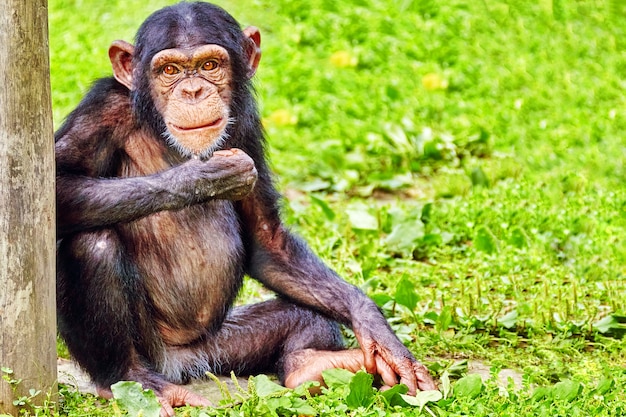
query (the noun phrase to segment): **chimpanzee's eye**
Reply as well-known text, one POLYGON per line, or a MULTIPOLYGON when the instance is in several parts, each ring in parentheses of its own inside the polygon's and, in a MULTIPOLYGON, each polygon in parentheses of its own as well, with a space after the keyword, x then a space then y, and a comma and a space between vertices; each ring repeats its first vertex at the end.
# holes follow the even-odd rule
POLYGON ((163 73, 167 75, 174 75, 179 73, 180 71, 177 67, 171 64, 170 64, 163 66, 163 73))
POLYGON ((210 71, 215 69, 219 66, 218 61, 214 60, 209 60, 205 62, 202 67, 203 70, 210 71))

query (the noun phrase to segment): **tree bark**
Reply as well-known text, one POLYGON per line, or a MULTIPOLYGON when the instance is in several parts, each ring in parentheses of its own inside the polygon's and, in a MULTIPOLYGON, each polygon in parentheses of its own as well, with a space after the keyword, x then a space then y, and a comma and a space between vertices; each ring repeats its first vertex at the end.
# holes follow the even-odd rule
POLYGON ((23 380, 17 385, 0 379, 0 413, 17 415, 18 409, 12 402, 19 396, 29 396, 30 388, 43 391, 33 399, 33 404, 41 404, 48 394, 56 395, 55 250, 54 144, 50 95, 47 0, 0 0, 0 367, 13 369, 12 378, 23 380))

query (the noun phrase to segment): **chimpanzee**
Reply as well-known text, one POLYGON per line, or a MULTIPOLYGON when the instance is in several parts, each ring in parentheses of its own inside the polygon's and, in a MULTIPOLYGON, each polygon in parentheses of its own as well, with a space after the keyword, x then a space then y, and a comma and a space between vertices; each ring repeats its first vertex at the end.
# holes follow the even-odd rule
POLYGON ((118 40, 108 49, 114 76, 99 80, 56 133, 58 267, 57 272, 59 328, 73 357, 90 375, 102 396, 111 396, 110 385, 120 380, 134 380, 155 391, 163 405, 162 415, 173 415, 173 407, 181 405, 209 405, 208 401, 180 386, 192 378, 202 378, 206 372, 220 373, 276 372, 285 385, 292 388, 307 380, 320 380, 321 370, 338 367, 378 374, 386 386, 404 382, 413 394, 419 389, 437 389, 430 375, 396 337, 374 303, 358 289, 341 279, 280 222, 279 201, 264 155, 264 136, 250 81, 260 60, 260 33, 254 26, 244 29, 224 10, 208 3, 180 3, 153 13, 139 29, 135 46, 118 40), (277 299, 242 307, 231 308, 246 273, 277 293, 277 299), (345 349, 337 323, 353 328, 361 349, 345 349))

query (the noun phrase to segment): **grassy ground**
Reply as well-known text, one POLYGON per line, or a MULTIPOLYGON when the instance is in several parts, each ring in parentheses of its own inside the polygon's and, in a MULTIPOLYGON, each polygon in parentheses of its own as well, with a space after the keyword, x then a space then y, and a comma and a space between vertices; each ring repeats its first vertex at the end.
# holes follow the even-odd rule
MULTIPOLYGON (((296 399, 278 406, 265 390, 219 410, 184 410, 180 415, 420 415, 618 415, 626 413, 626 355, 624 342, 626 303, 626 192, 626 149, 623 136, 626 129, 626 16, 620 1, 431 1, 427 0, 275 1, 256 0, 223 5, 243 23, 261 27, 264 53, 256 84, 278 184, 287 196, 284 218, 345 278, 365 289, 379 304, 413 352, 454 387, 444 398, 426 407, 401 405, 378 393, 360 402, 349 396, 369 383, 361 381, 332 384, 330 391, 299 408, 296 399), (464 367, 451 365, 461 359, 479 359, 490 363, 494 377, 501 368, 512 368, 525 375, 522 391, 461 378, 464 367)), ((115 38, 130 40, 141 21, 152 11, 171 2, 160 0, 150 2, 50 0, 50 36, 54 116, 57 127, 95 78, 110 74, 106 48, 115 38)), ((111 408, 98 412, 90 399, 66 390, 61 415, 112 414, 111 408)), ((250 283, 241 300, 254 300, 260 290, 250 283)))

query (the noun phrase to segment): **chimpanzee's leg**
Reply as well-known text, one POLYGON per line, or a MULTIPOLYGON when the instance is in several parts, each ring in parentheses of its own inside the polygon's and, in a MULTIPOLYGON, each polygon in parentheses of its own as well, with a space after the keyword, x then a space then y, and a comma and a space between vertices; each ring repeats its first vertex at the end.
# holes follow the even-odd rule
POLYGON ((57 305, 59 320, 59 329, 72 355, 89 374, 100 388, 106 388, 118 381, 132 376, 128 373, 143 366, 139 356, 153 363, 159 363, 163 354, 163 347, 148 315, 145 289, 140 278, 132 264, 124 253, 124 248, 116 232, 107 229, 102 231, 85 232, 62 241, 57 249, 57 305))
POLYGON ((215 334, 191 346, 168 347, 163 372, 170 381, 180 383, 192 378, 202 378, 207 370, 216 374, 225 374, 231 371, 241 375, 263 372, 277 373, 281 381, 291 388, 307 380, 318 380, 322 370, 337 367, 345 368, 355 371, 363 366, 363 357, 360 350, 345 350, 338 324, 315 312, 283 300, 278 299, 257 304, 235 308, 229 315, 220 330, 215 334))

